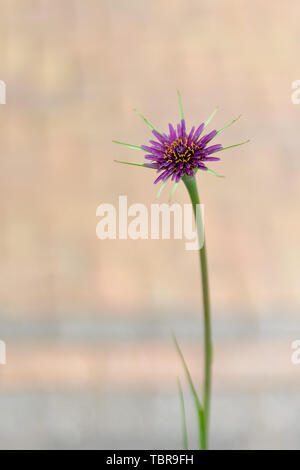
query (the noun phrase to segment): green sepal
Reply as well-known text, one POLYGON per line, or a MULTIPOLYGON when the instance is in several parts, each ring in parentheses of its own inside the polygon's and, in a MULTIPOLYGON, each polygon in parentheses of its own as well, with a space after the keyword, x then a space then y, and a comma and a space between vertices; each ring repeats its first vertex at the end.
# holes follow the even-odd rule
POLYGON ((144 151, 141 146, 139 146, 135 145, 122 142, 114 140, 112 142, 117 144, 125 146, 130 148, 144 151))
POLYGON ((215 171, 208 168, 207 169, 206 171, 211 174, 217 177, 223 178, 226 176, 222 175, 221 175, 215 172, 215 171))
POLYGON ((125 161, 113 160, 118 163, 125 164, 129 165, 138 166, 151 169, 156 170, 156 168, 151 167, 146 164, 142 164, 133 162, 127 162, 125 161))
POLYGON ((176 183, 175 182, 172 189, 168 200, 171 201, 172 198, 179 184, 179 182, 176 183))
POLYGON ((163 136, 163 134, 155 128, 151 122, 136 109, 134 109, 134 110, 143 121, 153 130, 154 130, 162 136, 163 136))
POLYGON ((231 145, 226 147, 224 147, 220 149, 215 151, 214 153, 216 153, 227 149, 232 148, 243 145, 249 142, 250 142, 249 138, 248 140, 240 143, 231 145))
POLYGON ((205 122, 204 124, 204 128, 208 127, 207 126, 211 121, 215 115, 218 110, 218 108, 216 108, 205 122))
POLYGON ((223 130, 229 127, 233 124, 238 120, 240 119, 241 115, 241 114, 239 115, 233 120, 222 128, 217 131, 217 134, 221 133, 223 130))
POLYGON ((180 112, 180 119, 182 120, 184 119, 184 115, 182 101, 180 92, 179 90, 177 91, 178 97, 179 106, 180 112))
POLYGON ((163 181, 157 193, 156 197, 157 199, 159 198, 164 187, 167 183, 168 181, 168 177, 167 179, 163 181))

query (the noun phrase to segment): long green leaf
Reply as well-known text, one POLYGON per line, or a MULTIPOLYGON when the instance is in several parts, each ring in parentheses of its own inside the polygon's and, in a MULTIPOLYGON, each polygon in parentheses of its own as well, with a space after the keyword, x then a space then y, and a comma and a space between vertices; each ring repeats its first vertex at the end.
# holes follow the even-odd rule
POLYGON ((179 395, 180 403, 181 407, 182 423, 182 430, 183 446, 184 450, 188 450, 188 438, 187 429, 186 418, 185 409, 184 398, 180 380, 181 379, 177 378, 179 395))
POLYGON ((205 430, 204 415, 203 408, 201 404, 197 393, 194 386, 190 373, 185 360, 174 333, 172 333, 173 340, 177 351, 180 358, 187 378, 193 398, 196 409, 197 410, 199 430, 199 445, 200 449, 203 449, 204 443, 204 436, 205 430))
POLYGON ((178 92, 178 97, 180 112, 180 119, 182 120, 184 119, 184 115, 182 101, 180 92, 178 89, 177 94, 178 92))
POLYGON ((140 147, 142 146, 139 146, 135 145, 122 142, 114 140, 112 142, 120 145, 127 146, 127 147, 135 149, 145 151, 140 147))
POLYGON ((202 409, 202 406, 199 399, 193 383, 192 379, 185 360, 182 352, 180 348, 177 340, 174 334, 174 333, 172 334, 176 349, 182 362, 187 379, 197 408, 202 409))

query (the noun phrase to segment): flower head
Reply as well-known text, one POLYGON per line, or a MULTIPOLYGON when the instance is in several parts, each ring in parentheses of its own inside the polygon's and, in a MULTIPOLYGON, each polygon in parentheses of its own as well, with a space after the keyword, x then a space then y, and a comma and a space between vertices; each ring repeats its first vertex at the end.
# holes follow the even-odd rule
POLYGON ((214 130, 203 136, 201 136, 206 123, 202 123, 196 130, 194 126, 188 134, 187 130, 184 118, 177 126, 177 132, 171 124, 169 124, 169 134, 161 134, 155 130, 152 131, 157 140, 150 140, 151 146, 142 145, 141 148, 147 152, 146 159, 151 161, 151 166, 157 169, 160 174, 153 183, 164 181, 171 177, 171 181, 179 182, 184 175, 188 175, 190 177, 194 177, 195 169, 208 170, 204 162, 211 161, 216 161, 220 159, 211 155, 218 151, 222 150, 222 144, 208 145, 218 132, 214 130))
POLYGON ((193 178, 198 170, 203 170, 216 176, 221 176, 206 166, 206 162, 220 160, 217 156, 211 156, 217 152, 247 143, 248 141, 243 142, 224 147, 221 144, 209 145, 213 138, 238 120, 239 116, 219 130, 215 130, 203 135, 204 130, 215 115, 216 110, 212 113, 210 117, 196 129, 195 126, 188 132, 186 130, 186 125, 184 117, 180 93, 178 92, 181 122, 177 125, 176 130, 170 123, 168 134, 159 132, 141 113, 135 110, 137 113, 152 130, 156 140, 150 140, 150 145, 143 145, 139 146, 113 140, 113 142, 148 153, 144 156, 150 163, 134 163, 115 160, 120 163, 156 169, 159 174, 154 183, 161 181, 162 183, 158 196, 166 182, 170 180, 175 182, 171 195, 172 196, 180 180, 187 177, 193 178))

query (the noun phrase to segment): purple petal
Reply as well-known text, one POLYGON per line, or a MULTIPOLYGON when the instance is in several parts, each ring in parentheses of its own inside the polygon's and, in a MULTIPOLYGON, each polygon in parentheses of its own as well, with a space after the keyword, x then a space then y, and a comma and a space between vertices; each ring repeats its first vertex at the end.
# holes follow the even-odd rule
POLYGON ((188 139, 188 146, 189 146, 192 140, 193 133, 195 129, 195 126, 193 126, 189 134, 188 139))
POLYGON ((164 143, 166 139, 156 131, 154 129, 152 132, 157 139, 161 142, 164 143))
POLYGON ((186 172, 188 176, 193 177, 194 175, 193 169, 191 168, 186 168, 186 172))
POLYGON ((161 180, 163 181, 167 179, 173 171, 173 169, 168 170, 168 169, 166 170, 162 173, 161 174, 154 182, 154 184, 155 184, 161 180))
POLYGON ((143 145, 141 145, 141 148, 146 151, 152 153, 154 150, 155 152, 155 149, 151 147, 143 145))
POLYGON ((158 150, 164 151, 164 145, 163 145, 159 142, 152 140, 148 141, 158 150))
POLYGON ((218 131, 215 130, 211 131, 211 132, 200 139, 199 143, 203 144, 207 144, 208 142, 214 138, 217 133, 217 132, 218 131))
POLYGON ((207 155, 208 155, 222 149, 222 145, 218 144, 211 146, 206 148, 205 151, 207 155))
POLYGON ((145 163, 144 165, 147 167, 153 168, 157 169, 158 168, 158 164, 155 163, 151 164, 145 163))
POLYGON ((195 132, 195 134, 193 136, 193 141, 197 141, 198 138, 202 132, 204 127, 204 123, 202 123, 197 129, 195 132))
POLYGON ((186 126, 185 121, 183 118, 181 121, 181 137, 185 137, 186 135, 186 126))
POLYGON ((148 152, 155 155, 159 156, 159 157, 164 155, 165 154, 161 151, 152 147, 147 146, 143 145, 140 147, 147 152, 148 152))
POLYGON ((171 126, 173 125, 169 123, 170 138, 171 140, 175 140, 176 138, 176 132, 173 126, 171 126))
POLYGON ((156 184, 161 180, 164 178, 164 171, 163 174, 162 172, 154 182, 154 184, 156 184))
POLYGON ((158 157, 154 155, 145 155, 145 159, 150 160, 157 161, 159 163, 164 162, 165 159, 162 157, 158 157))

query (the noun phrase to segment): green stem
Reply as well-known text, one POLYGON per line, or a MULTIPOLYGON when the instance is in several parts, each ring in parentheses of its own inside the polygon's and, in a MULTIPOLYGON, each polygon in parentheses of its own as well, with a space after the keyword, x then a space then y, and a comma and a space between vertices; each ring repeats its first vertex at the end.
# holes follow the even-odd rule
MULTIPOLYGON (((203 404, 204 422, 202 432, 202 447, 204 450, 208 449, 209 420, 210 412, 211 382, 212 354, 211 324, 210 315, 210 308, 209 289, 207 263, 205 240, 205 238, 203 244, 199 251, 200 264, 202 283, 202 293, 204 317, 204 376, 203 399, 203 404)), ((189 194, 193 207, 199 239, 201 239, 202 234, 204 234, 203 223, 200 210, 198 210, 198 219, 200 215, 201 220, 196 221, 197 207, 200 203, 195 175, 194 179, 184 175, 183 180, 189 194)))

